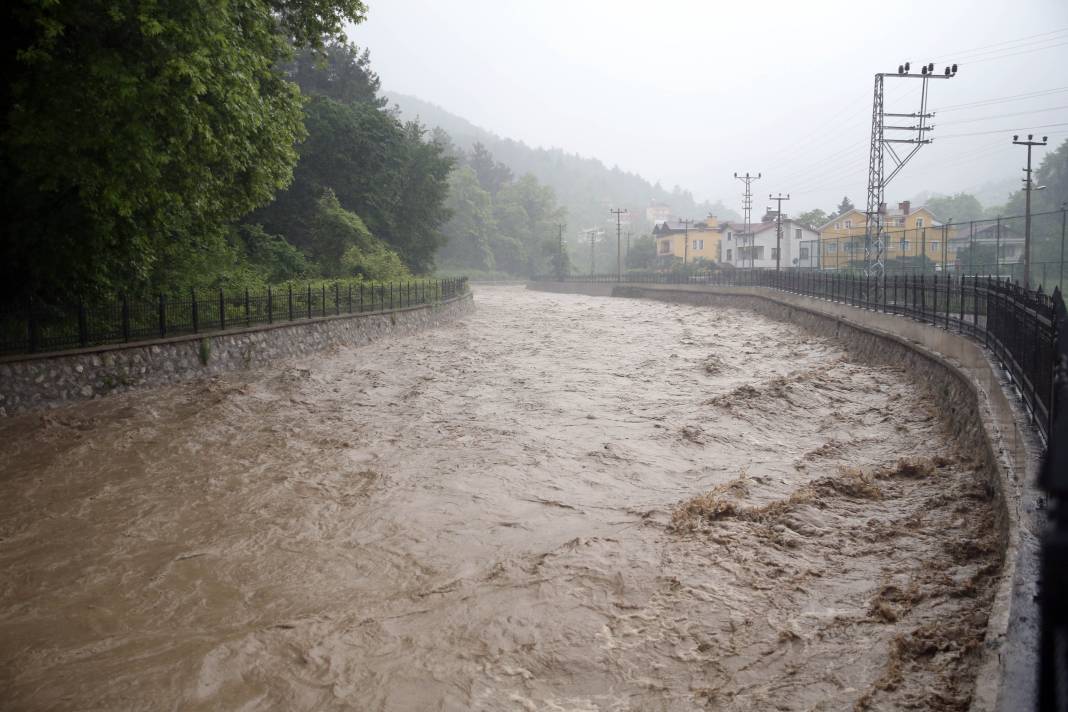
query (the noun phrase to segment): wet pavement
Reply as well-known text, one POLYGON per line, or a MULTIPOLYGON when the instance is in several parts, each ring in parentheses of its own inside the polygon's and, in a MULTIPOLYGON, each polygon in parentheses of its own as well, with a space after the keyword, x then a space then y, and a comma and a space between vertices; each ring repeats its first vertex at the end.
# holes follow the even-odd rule
POLYGON ((745 311, 488 287, 476 291, 477 312, 453 324, 358 349, 343 349, 260 370, 0 420, 0 707, 6 709, 727 710, 966 709, 1000 560, 989 499, 971 462, 940 427, 935 404, 899 370, 856 363, 835 342, 745 311))

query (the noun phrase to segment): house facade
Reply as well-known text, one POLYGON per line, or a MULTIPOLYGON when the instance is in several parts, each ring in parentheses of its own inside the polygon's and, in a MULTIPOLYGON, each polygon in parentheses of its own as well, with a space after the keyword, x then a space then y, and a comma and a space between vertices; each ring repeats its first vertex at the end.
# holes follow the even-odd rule
POLYGON ((778 240, 777 223, 773 213, 766 216, 762 222, 751 225, 751 237, 745 236, 743 223, 725 223, 722 232, 723 261, 739 268, 754 268, 775 269, 778 263, 781 269, 795 268, 811 268, 819 265, 819 234, 811 228, 795 220, 784 217, 782 221, 782 238, 778 240), (783 251, 781 259, 777 260, 779 250, 783 251))
POLYGON ((960 229, 949 242, 955 254, 959 255, 959 268, 967 272, 969 268, 984 267, 989 268, 994 262, 982 256, 988 254, 992 257, 996 253, 996 264, 1009 265, 1019 263, 1023 260, 1025 237, 1023 233, 1004 223, 988 222, 973 226, 968 230, 960 229), (975 247, 976 255, 969 255, 965 250, 975 247), (984 264, 977 264, 980 259, 984 264))
MULTIPOLYGON (((923 257, 937 265, 955 265, 959 237, 957 228, 945 224, 924 206, 913 208, 908 200, 893 208, 887 208, 883 214, 884 260, 888 263, 900 262, 903 266, 924 262, 923 257)), ((866 214, 861 210, 855 208, 828 221, 818 228, 821 247, 821 266, 826 269, 835 269, 861 265, 865 260, 866 214)))
POLYGON ((653 230, 653 235, 656 245, 656 258, 658 266, 665 266, 677 259, 690 263, 700 259, 715 262, 721 261, 720 253, 721 231, 716 216, 710 216, 705 220, 687 225, 679 220, 667 220, 655 226, 653 230))

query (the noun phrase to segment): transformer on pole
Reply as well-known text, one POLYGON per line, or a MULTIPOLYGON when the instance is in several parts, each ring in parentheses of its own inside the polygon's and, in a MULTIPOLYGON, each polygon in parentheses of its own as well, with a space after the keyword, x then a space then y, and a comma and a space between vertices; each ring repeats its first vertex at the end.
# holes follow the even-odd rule
POLYGON ((885 272, 885 253, 883 241, 883 217, 885 213, 885 188, 924 144, 931 143, 932 139, 927 136, 935 127, 927 122, 935 115, 927 112, 928 82, 931 78, 946 79, 956 76, 957 64, 945 67, 942 74, 935 74, 933 63, 922 66, 920 73, 910 73, 910 62, 898 66, 897 73, 876 73, 874 83, 872 125, 869 162, 865 236, 865 257, 867 273, 880 278, 885 272), (920 79, 922 83, 919 112, 910 113, 886 113, 884 103, 884 80, 888 78, 920 79), (913 125, 888 125, 884 122, 888 117, 916 120, 913 125), (886 138, 886 131, 911 132, 910 138, 886 138), (911 150, 903 156, 894 148, 894 144, 908 144, 912 146, 911 150), (885 153, 889 154, 894 166, 889 175, 885 175, 885 153))

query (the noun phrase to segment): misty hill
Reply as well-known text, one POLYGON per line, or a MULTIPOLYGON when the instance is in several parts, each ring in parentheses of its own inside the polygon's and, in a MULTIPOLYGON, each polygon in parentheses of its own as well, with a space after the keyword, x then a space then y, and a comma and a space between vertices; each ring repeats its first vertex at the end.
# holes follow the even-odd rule
POLYGON ((609 221, 608 209, 621 206, 631 210, 634 233, 647 232, 651 227, 645 220, 645 208, 654 202, 667 203, 673 216, 700 219, 711 213, 723 219, 739 219, 738 214, 721 203, 696 202, 691 193, 677 187, 670 191, 648 181, 639 175, 623 171, 618 166, 608 167, 600 160, 569 153, 557 148, 547 149, 530 147, 523 142, 501 137, 437 106, 413 96, 390 92, 381 92, 391 106, 397 106, 403 119, 416 119, 431 128, 438 127, 445 131, 457 146, 467 151, 478 141, 518 176, 529 172, 540 182, 552 188, 560 204, 567 209, 569 230, 572 234, 579 229, 606 225, 609 221))

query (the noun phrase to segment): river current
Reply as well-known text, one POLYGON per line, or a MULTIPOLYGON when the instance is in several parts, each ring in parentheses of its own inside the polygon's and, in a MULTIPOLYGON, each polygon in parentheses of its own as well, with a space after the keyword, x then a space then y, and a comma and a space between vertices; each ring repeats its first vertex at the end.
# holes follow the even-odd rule
POLYGON ((723 710, 966 709, 1000 560, 989 499, 971 461, 941 427, 936 404, 899 369, 857 363, 836 342, 744 310, 535 292, 504 286, 477 289, 477 311, 453 324, 360 348, 343 348, 271 367, 0 420, 0 708, 23 710, 723 710))

